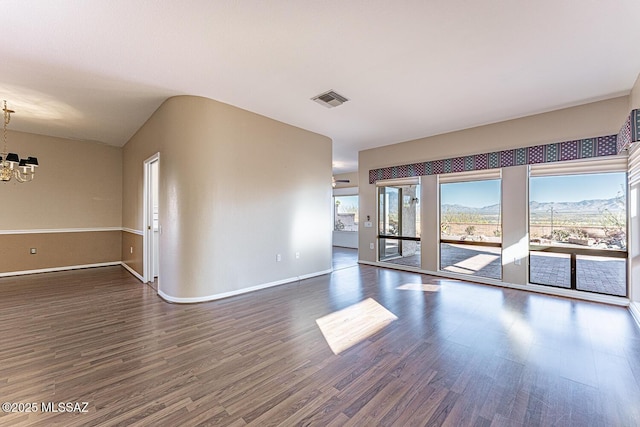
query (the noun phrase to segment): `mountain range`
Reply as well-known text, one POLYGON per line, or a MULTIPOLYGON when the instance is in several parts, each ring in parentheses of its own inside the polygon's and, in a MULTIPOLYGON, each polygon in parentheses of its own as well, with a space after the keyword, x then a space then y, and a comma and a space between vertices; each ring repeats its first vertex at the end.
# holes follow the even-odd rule
MULTIPOLYGON (((567 212, 596 213, 606 210, 613 212, 624 212, 625 208, 623 202, 621 205, 619 197, 609 199, 599 199, 585 200, 577 202, 543 202, 531 201, 529 204, 529 210, 533 213, 544 213, 549 212, 553 207, 553 211, 557 213, 567 212)), ((442 212, 453 212, 472 213, 488 215, 495 215, 500 213, 500 204, 495 204, 479 208, 466 206, 458 204, 446 204, 442 206, 442 212)))

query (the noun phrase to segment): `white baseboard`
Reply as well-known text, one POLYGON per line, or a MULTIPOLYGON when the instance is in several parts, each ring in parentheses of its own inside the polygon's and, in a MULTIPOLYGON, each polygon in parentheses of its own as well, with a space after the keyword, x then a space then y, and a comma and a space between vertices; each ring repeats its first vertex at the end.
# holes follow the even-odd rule
POLYGON ((132 268, 125 263, 123 262, 120 263, 120 264, 143 283, 147 283, 146 282, 143 277, 132 268))
POLYGON ((439 271, 422 270, 416 267, 405 266, 396 264, 364 261, 357 261, 361 264, 370 265, 378 267, 418 273, 464 281, 484 284, 494 286, 509 288, 550 295, 603 303, 621 306, 629 306, 629 299, 624 297, 620 297, 579 291, 533 284, 514 284, 493 279, 439 271))
POLYGON ((174 303, 194 303, 211 301, 230 297, 267 288, 281 285, 298 281, 331 273, 332 269, 321 271, 271 282, 237 290, 228 292, 199 297, 190 297, 184 298, 178 297, 174 297, 163 292, 159 285, 158 294, 165 300, 174 303))
POLYGON ((24 275, 42 273, 62 271, 90 268, 120 265, 123 264, 119 261, 115 262, 111 262, 81 265, 65 266, 49 268, 30 270, 18 271, 6 272, 0 273, 0 277, 6 277, 24 275))
POLYGON ((639 328, 640 328, 640 302, 631 302, 629 306, 629 309, 631 313, 639 328))

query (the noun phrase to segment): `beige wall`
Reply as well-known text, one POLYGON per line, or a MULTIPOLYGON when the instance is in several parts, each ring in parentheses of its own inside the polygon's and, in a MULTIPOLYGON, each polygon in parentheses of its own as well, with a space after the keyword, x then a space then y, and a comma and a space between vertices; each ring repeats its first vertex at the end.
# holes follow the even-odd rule
POLYGON ((34 181, 22 184, 12 181, 0 184, 3 199, 11 201, 11 209, 4 208, 0 210, 0 230, 21 230, 75 228, 121 227, 122 197, 122 148, 97 143, 65 139, 18 132, 8 132, 8 150, 23 156, 36 156, 40 163, 34 181))
POLYGON ((122 235, 121 258, 123 263, 124 263, 135 271, 141 276, 143 276, 143 236, 141 235, 125 231, 123 231, 122 235))
MULTIPOLYGON (((499 123, 363 151, 359 152, 360 217, 368 215, 377 219, 375 185, 368 183, 368 174, 371 169, 501 150, 606 135, 616 134, 629 114, 629 96, 608 100, 499 123)), ((526 238, 526 205, 526 179, 522 168, 504 168, 505 178, 510 181, 503 185, 503 199, 518 201, 503 212, 503 226, 505 245, 509 250, 505 259, 504 280, 522 284, 526 283, 526 262, 516 265, 513 260, 521 256, 522 248, 521 238, 526 238)), ((424 210, 422 218, 423 228, 423 268, 431 270, 438 265, 428 256, 437 249, 437 207, 437 186, 435 177, 425 177, 423 181, 423 194, 421 204, 424 210), (436 228, 433 232, 426 228, 436 228)), ((369 243, 376 243, 376 228, 365 228, 361 226, 359 232, 359 257, 362 261, 375 262, 377 250, 369 250, 369 243)))
POLYGON ((381 147, 359 152, 359 180, 362 185, 367 185, 369 169, 399 165, 423 161, 442 159, 522 147, 608 135, 617 134, 629 113, 629 98, 626 96, 498 123, 381 147))
POLYGON ((528 222, 528 166, 515 166, 502 169, 502 202, 502 263, 503 281, 509 283, 524 284, 528 282, 528 257, 529 245, 528 222))
POLYGON ((121 231, 50 233, 6 234, 0 235, 0 273, 18 272, 54 268, 117 262, 121 261, 121 231), (37 248, 37 254, 30 254, 30 248, 37 248))
MULTIPOLYGON (((421 264, 423 269, 433 271, 439 270, 439 239, 440 235, 439 218, 439 193, 438 178, 436 175, 426 176, 421 178, 421 195, 419 196, 421 200, 420 206, 421 206, 421 264)), ((369 255, 376 255, 377 251, 370 251, 369 255)), ((376 218, 375 212, 372 218, 376 218)), ((372 241, 376 247, 375 241, 372 241)))
POLYGON ((0 273, 23 271, 121 261, 121 231, 79 232, 66 232, 44 233, 51 230, 63 231, 70 229, 119 229, 121 225, 122 197, 122 148, 97 143, 65 139, 19 132, 8 132, 8 149, 24 157, 36 156, 40 163, 34 181, 27 183, 18 183, 13 180, 0 185, 3 200, 9 202, 0 211, 0 273), (38 253, 34 256, 29 253, 29 248, 36 248, 38 253), (6 234, 17 230, 32 233, 6 234))
POLYGON ((168 298, 198 300, 240 291, 252 287, 331 269, 331 142, 328 138, 206 98, 183 96, 168 99, 124 147, 123 227, 142 230, 143 161, 156 152, 160 153, 160 174, 159 216, 162 232, 160 239, 160 291, 168 298), (276 254, 281 254, 282 262, 276 262, 276 254))

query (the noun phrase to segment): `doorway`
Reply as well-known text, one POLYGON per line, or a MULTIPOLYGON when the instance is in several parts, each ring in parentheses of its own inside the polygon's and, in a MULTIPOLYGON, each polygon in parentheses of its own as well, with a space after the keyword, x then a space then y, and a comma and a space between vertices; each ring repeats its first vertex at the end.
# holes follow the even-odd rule
MULTIPOLYGON (((158 284, 159 279, 159 254, 161 230, 159 208, 159 171, 160 155, 157 153, 144 161, 144 228, 143 259, 144 281, 148 283, 151 282, 158 284)), ((159 286, 154 286, 158 290, 159 286)))
POLYGON ((378 187, 378 261, 416 267, 421 267, 420 236, 420 207, 419 200, 420 188, 419 181, 408 181, 406 184, 402 183, 378 187))

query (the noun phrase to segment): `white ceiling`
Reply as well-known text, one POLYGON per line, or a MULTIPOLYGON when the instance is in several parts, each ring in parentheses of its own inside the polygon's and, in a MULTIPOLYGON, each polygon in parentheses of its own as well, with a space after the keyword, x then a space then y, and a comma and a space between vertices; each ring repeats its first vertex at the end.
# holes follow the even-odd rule
POLYGON ((319 0, 220 1, 216 0, 12 0, 0 2, 0 96, 16 111, 9 129, 72 138, 91 140, 122 146, 167 97, 180 94, 202 95, 331 137, 334 142, 334 173, 356 170, 358 150, 628 94, 640 70, 640 0, 481 0, 319 0), (309 98, 332 88, 351 100, 338 108, 326 109, 309 98))

